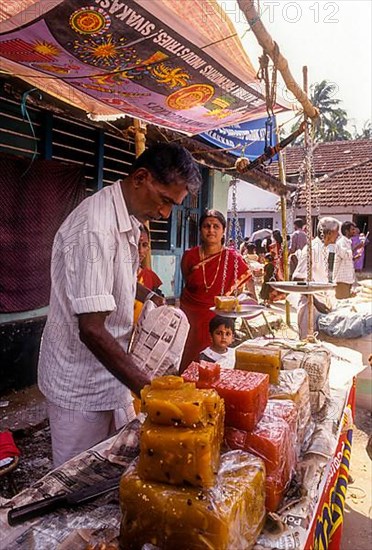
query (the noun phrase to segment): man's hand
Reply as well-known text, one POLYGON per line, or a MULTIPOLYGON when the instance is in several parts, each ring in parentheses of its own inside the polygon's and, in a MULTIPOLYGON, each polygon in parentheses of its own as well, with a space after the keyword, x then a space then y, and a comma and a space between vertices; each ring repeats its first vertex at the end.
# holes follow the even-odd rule
POLYGON ((126 353, 118 342, 107 330, 105 326, 105 319, 111 312, 96 312, 78 315, 80 339, 110 373, 137 395, 139 394, 144 385, 149 384, 150 380, 137 366, 134 362, 131 354, 126 353))

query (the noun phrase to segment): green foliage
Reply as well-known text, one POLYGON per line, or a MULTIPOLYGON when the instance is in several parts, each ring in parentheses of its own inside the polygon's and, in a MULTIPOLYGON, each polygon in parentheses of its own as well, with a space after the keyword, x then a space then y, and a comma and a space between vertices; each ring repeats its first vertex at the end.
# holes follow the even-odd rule
MULTIPOLYGON (((310 87, 310 100, 314 106, 318 108, 320 115, 315 124, 314 135, 315 142, 324 142, 344 140, 350 140, 354 138, 346 128, 348 121, 347 112, 340 107, 341 100, 335 97, 337 90, 337 85, 326 80, 315 84, 310 87)), ((303 144, 303 136, 301 140, 297 140, 296 144, 303 144)))

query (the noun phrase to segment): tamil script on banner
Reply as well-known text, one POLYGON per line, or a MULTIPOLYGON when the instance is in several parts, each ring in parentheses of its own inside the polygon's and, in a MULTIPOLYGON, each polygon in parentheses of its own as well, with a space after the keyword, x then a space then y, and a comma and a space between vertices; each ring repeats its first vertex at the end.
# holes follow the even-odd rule
MULTIPOLYGON (((275 118, 271 118, 271 128, 267 124, 268 118, 261 118, 256 120, 241 123, 230 126, 212 130, 205 133, 201 134, 203 138, 214 145, 225 149, 229 149, 229 153, 238 156, 243 156, 251 160, 253 160, 263 154, 265 149, 265 145, 273 146, 277 144, 276 131, 276 123, 275 118)), ((272 159, 277 161, 277 155, 272 159)))
MULTIPOLYGON (((91 0, 86 2, 79 0, 49 1, 26 0, 19 3, 19 12, 14 8, 11 17, 0 18, 0 59, 4 70, 73 105, 85 110, 92 120, 112 120, 126 114, 154 124, 192 134, 261 117, 265 111, 264 91, 232 25, 215 0, 91 0)), ((281 111, 289 108, 284 100, 278 100, 274 110, 281 111)))

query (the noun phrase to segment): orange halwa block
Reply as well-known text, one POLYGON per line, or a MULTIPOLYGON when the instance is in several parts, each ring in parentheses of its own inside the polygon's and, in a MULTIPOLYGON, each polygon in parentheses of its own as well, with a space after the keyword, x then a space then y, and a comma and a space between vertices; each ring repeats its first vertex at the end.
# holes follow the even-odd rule
POLYGON ((187 483, 194 486, 212 486, 215 481, 215 475, 218 470, 220 461, 220 449, 223 437, 224 405, 222 400, 218 398, 216 406, 213 410, 213 417, 205 427, 201 425, 195 428, 190 428, 178 426, 162 426, 154 424, 147 418, 141 430, 140 445, 139 474, 142 479, 174 484, 180 484, 187 483))
POLYGON ((278 383, 280 369, 281 367, 281 352, 278 348, 258 346, 245 342, 237 347, 235 352, 236 356, 236 360, 235 369, 265 373, 269 375, 270 383, 274 384, 278 383))
POLYGON ((182 375, 186 381, 195 383, 198 388, 210 388, 215 389, 224 400, 225 404, 225 425, 249 431, 252 430, 261 418, 267 403, 268 394, 269 378, 267 374, 228 369, 221 367, 219 380, 201 380, 199 376, 199 364, 193 361, 182 375))
POLYGON ((197 390, 194 383, 185 383, 183 378, 174 376, 165 376, 153 380, 151 385, 145 386, 141 391, 141 408, 142 412, 147 413, 149 419, 155 424, 168 425, 178 425, 194 427, 200 424, 206 425, 214 413, 215 405, 220 398, 216 392, 197 390))
POLYGON ((215 296, 214 301, 216 309, 223 311, 241 311, 241 306, 239 303, 238 299, 233 296, 215 296))
POLYGON ((159 483, 144 481, 139 477, 135 462, 123 475, 120 485, 120 504, 122 512, 120 539, 120 547, 124 550, 140 550, 146 543, 150 543, 164 550, 218 549, 251 550, 263 526, 265 515, 265 467, 260 459, 242 451, 232 451, 222 455, 220 468, 214 487, 201 489, 185 486, 179 487, 159 483))

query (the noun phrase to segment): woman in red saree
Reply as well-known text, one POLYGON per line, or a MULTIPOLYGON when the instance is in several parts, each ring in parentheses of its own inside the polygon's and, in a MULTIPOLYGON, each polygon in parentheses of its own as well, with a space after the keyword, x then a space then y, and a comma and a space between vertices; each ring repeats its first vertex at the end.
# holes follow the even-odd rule
POLYGON ((181 263, 181 268, 185 284, 181 295, 180 306, 187 316, 190 324, 190 329, 186 343, 180 369, 181 373, 193 360, 198 360, 200 352, 210 345, 209 321, 216 314, 209 309, 214 305, 214 296, 234 294, 235 286, 240 290, 246 289, 255 297, 254 283, 250 270, 243 258, 237 251, 223 246, 226 221, 222 213, 216 210, 208 210, 201 216, 199 224, 201 245, 185 251, 181 263), (237 279, 235 282, 235 264, 237 268, 237 279))

